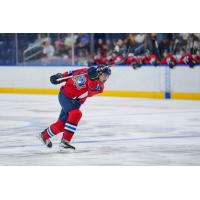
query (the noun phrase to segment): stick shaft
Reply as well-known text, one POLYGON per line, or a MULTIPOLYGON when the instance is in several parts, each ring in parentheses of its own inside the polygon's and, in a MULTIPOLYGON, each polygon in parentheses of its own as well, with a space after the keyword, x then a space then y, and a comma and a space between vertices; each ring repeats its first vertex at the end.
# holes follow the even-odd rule
POLYGON ((63 81, 67 80, 76 76, 87 74, 87 72, 79 74, 77 74, 65 77, 58 79, 58 81, 63 81))

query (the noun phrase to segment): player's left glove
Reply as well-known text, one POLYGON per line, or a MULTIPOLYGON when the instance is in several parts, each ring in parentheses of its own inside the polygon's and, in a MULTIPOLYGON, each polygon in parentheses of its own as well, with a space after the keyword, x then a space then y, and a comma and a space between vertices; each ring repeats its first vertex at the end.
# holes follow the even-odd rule
POLYGON ((63 74, 59 73, 58 73, 54 75, 53 74, 50 78, 50 81, 51 83, 56 85, 57 84, 61 83, 63 81, 59 81, 58 79, 63 78, 63 74))

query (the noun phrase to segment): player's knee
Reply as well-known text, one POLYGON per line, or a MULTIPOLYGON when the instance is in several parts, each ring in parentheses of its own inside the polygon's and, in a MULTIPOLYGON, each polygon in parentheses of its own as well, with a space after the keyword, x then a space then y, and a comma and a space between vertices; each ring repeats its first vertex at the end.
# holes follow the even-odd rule
POLYGON ((78 109, 74 109, 76 110, 71 110, 69 113, 69 119, 70 121, 74 121, 78 122, 81 118, 82 116, 82 112, 78 109))

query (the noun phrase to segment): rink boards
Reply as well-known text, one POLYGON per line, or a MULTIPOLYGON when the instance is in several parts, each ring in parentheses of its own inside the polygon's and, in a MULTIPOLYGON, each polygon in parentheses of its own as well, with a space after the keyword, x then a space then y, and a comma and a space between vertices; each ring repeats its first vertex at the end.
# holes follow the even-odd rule
MULTIPOLYGON (((190 99, 200 100, 200 67, 198 66, 192 69, 187 66, 178 66, 174 69, 170 69, 165 66, 153 67, 155 66, 145 66, 139 69, 134 70, 129 66, 117 66, 112 68, 112 75, 108 81, 105 86, 105 90, 102 96, 132 97, 157 98, 190 99)), ((57 94, 59 90, 59 86, 52 85, 49 81, 49 77, 53 74, 70 70, 76 69, 82 67, 78 67, 36 66, 32 67, 20 66, 5 66, 7 67, 0 66, 0 93, 11 93, 34 94, 57 94)))

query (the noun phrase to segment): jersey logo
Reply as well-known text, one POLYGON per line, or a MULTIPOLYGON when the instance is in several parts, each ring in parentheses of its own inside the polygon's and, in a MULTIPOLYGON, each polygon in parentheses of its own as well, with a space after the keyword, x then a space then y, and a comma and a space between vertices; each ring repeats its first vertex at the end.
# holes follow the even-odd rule
POLYGON ((85 82, 86 84, 86 79, 84 75, 82 74, 78 75, 75 75, 72 79, 77 88, 78 89, 85 88, 86 87, 85 82))
POLYGON ((100 91, 101 89, 100 85, 98 84, 94 90, 91 91, 100 91))

